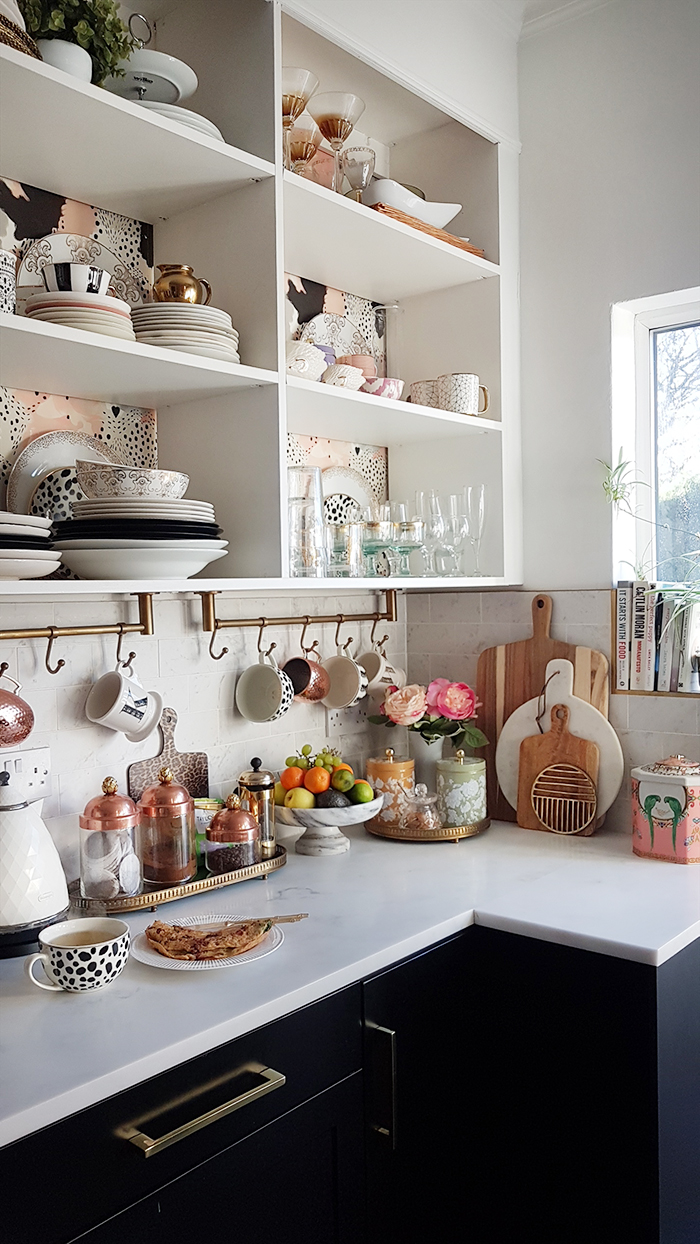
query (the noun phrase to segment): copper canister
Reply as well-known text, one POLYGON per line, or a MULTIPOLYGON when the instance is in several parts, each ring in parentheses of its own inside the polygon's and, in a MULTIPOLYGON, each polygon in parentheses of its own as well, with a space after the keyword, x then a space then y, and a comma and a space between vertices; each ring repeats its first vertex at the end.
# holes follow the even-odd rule
POLYGON ((194 802, 185 788, 175 783, 172 771, 167 767, 160 770, 158 784, 145 790, 138 805, 141 816, 139 831, 139 852, 142 860, 144 880, 154 885, 168 886, 190 881, 195 877, 197 869, 195 835, 194 802))
POLYGON ((138 831, 140 816, 137 807, 128 796, 119 794, 116 779, 107 776, 102 785, 102 794, 90 800, 79 818, 80 830, 80 885, 83 898, 107 901, 120 897, 137 895, 142 889, 142 870, 137 848, 138 831))
POLYGON ((414 787, 414 760, 394 760, 394 749, 387 748, 383 757, 370 757, 366 764, 366 776, 376 795, 384 794, 384 803, 381 810, 368 825, 387 826, 398 826, 406 811, 405 792, 413 793, 414 787))
POLYGON ((206 840, 204 844, 207 870, 213 874, 222 874, 253 865, 260 861, 260 834, 259 825, 256 817, 242 808, 239 796, 231 793, 227 798, 225 808, 215 815, 206 831, 206 840))
POLYGON ((274 857, 276 850, 274 790, 276 780, 273 773, 261 768, 262 760, 255 756, 251 761, 251 769, 242 773, 238 780, 242 808, 256 818, 260 832, 260 852, 262 860, 274 857))

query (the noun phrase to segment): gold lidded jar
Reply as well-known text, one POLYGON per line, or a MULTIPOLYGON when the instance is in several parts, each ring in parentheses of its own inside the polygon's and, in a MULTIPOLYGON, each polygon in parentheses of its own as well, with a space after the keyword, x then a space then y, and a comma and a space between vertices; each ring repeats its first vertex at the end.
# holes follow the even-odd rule
POLYGON ((102 785, 102 794, 90 800, 79 818, 80 832, 80 889, 83 898, 106 901, 139 894, 142 888, 142 867, 138 852, 139 811, 136 805, 128 796, 119 794, 117 780, 107 776, 102 785))
POLYGON ((192 880, 196 876, 197 866, 196 855, 194 802, 185 788, 175 783, 172 771, 165 767, 160 770, 157 784, 144 790, 138 806, 141 816, 139 832, 139 851, 142 863, 144 881, 156 886, 173 886, 192 880))
POLYGON ((370 823, 379 826, 399 826, 405 812, 405 795, 414 791, 414 763, 413 759, 403 760, 396 760, 393 748, 387 748, 383 757, 370 757, 366 764, 366 776, 376 795, 384 795, 384 803, 382 809, 370 823))
POLYGON ((273 773, 262 768, 261 758, 255 757, 250 761, 251 769, 239 775, 238 784, 242 808, 256 818, 259 828, 261 859, 274 857, 276 850, 275 812, 274 797, 275 777, 273 773))
POLYGON ((177 264, 159 264, 158 269, 161 274, 154 283, 153 290, 154 301, 206 305, 211 301, 211 287, 205 279, 196 277, 192 266, 177 264), (206 298, 203 292, 203 287, 206 292, 206 298))
POLYGON ((228 873, 260 862, 261 855, 260 827, 256 816, 242 808, 240 796, 232 792, 227 798, 225 808, 215 815, 206 831, 206 840, 204 844, 207 871, 212 874, 228 873))
POLYGON ((467 756, 460 748, 454 757, 437 760, 436 780, 438 813, 444 827, 473 828, 475 833, 482 827, 487 815, 486 800, 486 768, 484 759, 467 756))

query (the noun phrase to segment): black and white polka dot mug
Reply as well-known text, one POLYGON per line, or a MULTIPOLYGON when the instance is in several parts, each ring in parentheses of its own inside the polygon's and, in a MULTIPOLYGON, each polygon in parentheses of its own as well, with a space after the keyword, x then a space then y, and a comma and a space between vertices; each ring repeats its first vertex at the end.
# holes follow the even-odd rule
POLYGON ((25 971, 32 983, 40 988, 52 991, 82 992, 99 988, 113 981, 122 971, 129 957, 130 929, 124 921, 104 917, 76 919, 49 926, 39 934, 40 952, 32 955, 25 961, 25 971), (39 979, 33 975, 34 964, 42 962, 46 979, 39 979))

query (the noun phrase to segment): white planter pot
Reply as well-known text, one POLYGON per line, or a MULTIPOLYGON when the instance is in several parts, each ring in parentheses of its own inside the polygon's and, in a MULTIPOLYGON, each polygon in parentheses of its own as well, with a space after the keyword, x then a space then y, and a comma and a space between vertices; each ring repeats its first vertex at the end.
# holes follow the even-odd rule
POLYGON ((88 52, 76 43, 61 39, 38 39, 37 46, 44 62, 84 81, 90 82, 92 77, 92 61, 88 52))
POLYGON ((409 754, 414 761, 414 776, 415 784, 422 783, 426 785, 429 791, 434 792, 436 788, 436 763, 442 756, 444 739, 440 738, 429 744, 416 732, 408 730, 409 754))

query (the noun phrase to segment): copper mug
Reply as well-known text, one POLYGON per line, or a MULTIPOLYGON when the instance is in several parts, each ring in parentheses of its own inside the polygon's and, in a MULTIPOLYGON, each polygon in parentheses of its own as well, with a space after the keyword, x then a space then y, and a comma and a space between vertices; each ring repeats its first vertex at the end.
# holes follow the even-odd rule
POLYGON ((312 702, 316 702, 324 698, 330 690, 330 678, 328 672, 320 662, 320 655, 317 649, 317 639, 309 649, 302 649, 303 657, 292 658, 284 664, 283 669, 290 679, 294 688, 295 698, 312 702))
POLYGON ((162 274, 155 282, 153 288, 153 297, 155 302, 170 302, 193 305, 208 305, 211 299, 212 288, 205 279, 195 277, 192 266, 176 264, 158 264, 158 269, 162 274), (203 294, 203 288, 206 292, 206 298, 203 294))

